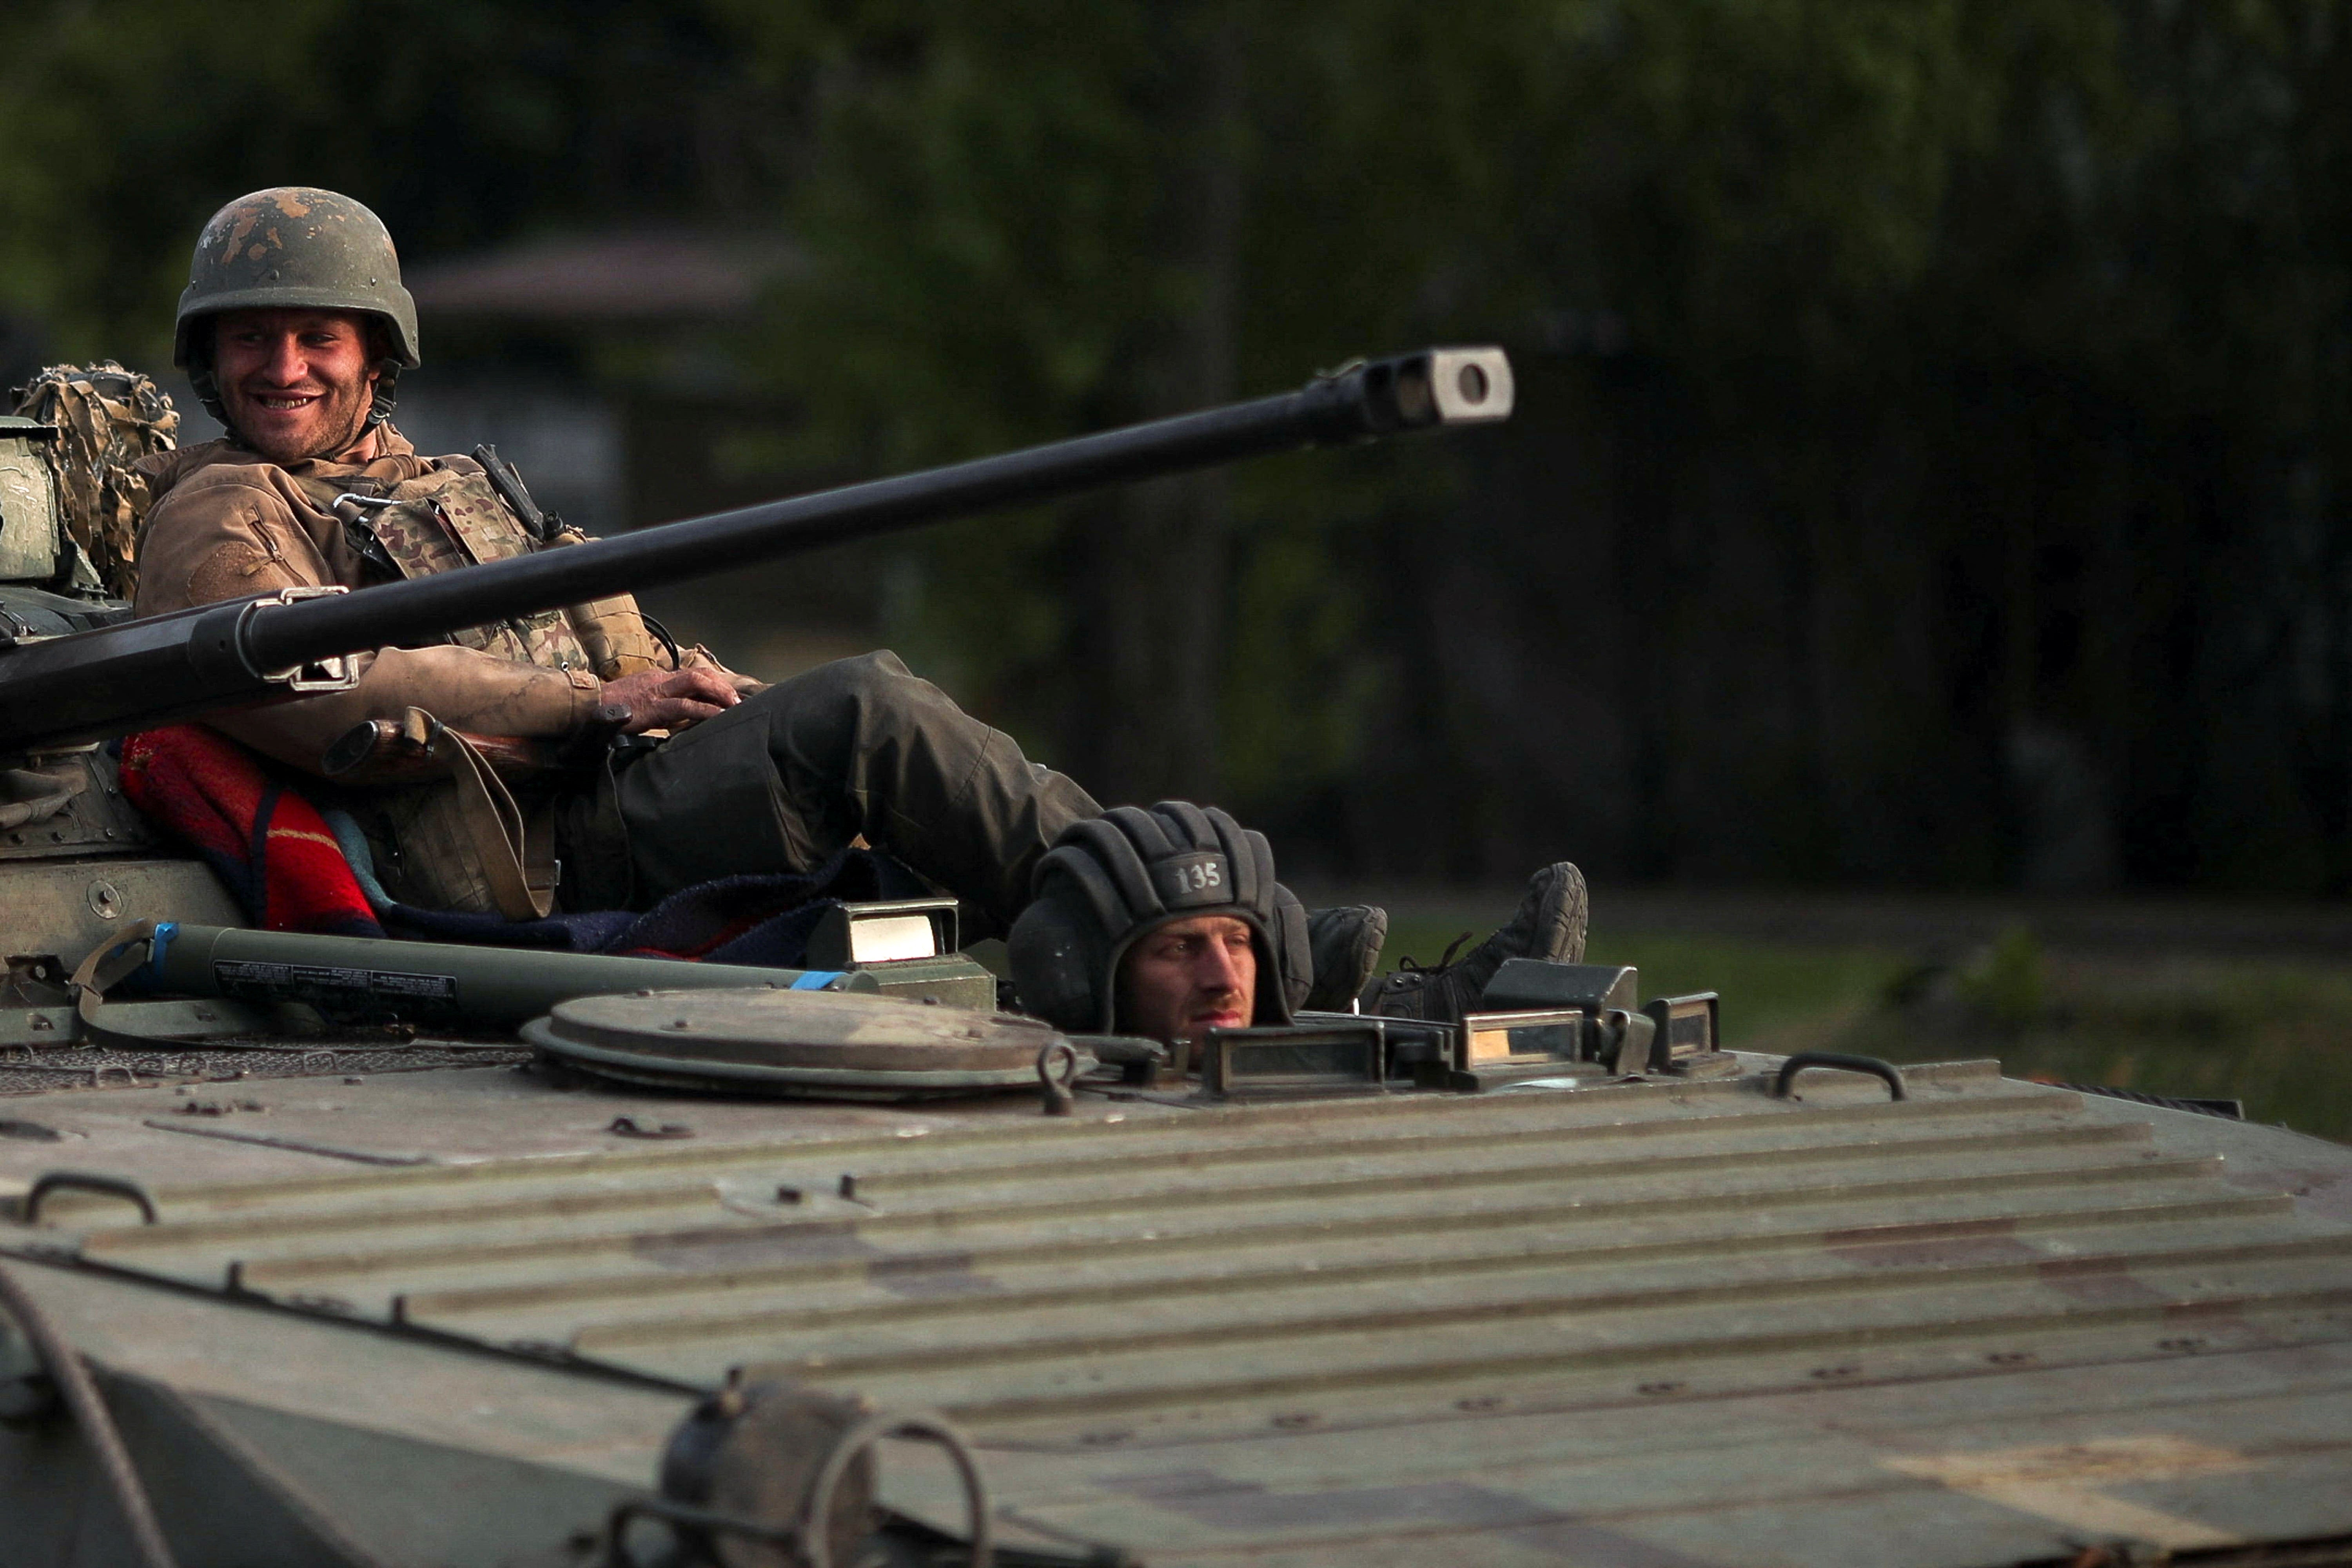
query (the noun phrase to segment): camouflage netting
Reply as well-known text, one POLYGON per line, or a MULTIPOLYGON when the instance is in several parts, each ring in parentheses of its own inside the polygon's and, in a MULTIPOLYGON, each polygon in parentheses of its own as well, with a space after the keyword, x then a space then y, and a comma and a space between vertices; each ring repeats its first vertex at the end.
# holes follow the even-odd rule
POLYGON ((147 480, 132 468, 142 458, 175 448, 179 416, 170 399, 152 379, 108 360, 88 366, 49 366, 16 393, 16 412, 57 426, 60 435, 45 447, 57 477, 68 531, 109 593, 127 599, 136 587, 136 538, 150 496, 147 480))

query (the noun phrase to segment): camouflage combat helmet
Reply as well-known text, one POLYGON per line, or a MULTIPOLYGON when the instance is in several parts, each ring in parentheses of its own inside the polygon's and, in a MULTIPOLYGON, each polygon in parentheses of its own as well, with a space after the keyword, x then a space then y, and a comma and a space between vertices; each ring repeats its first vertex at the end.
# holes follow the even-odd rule
POLYGON ((1034 878, 1034 897, 1006 937, 1009 963, 1023 1009, 1073 1033, 1108 1033, 1115 1026, 1116 978, 1120 960, 1134 942, 1170 921, 1204 915, 1234 916, 1249 926, 1259 972, 1254 1024, 1287 1024, 1307 993, 1311 972, 1306 912, 1294 894, 1276 881, 1268 841, 1220 809, 1171 801, 1149 809, 1120 805, 1066 827, 1039 865, 1034 878))
POLYGON ((399 370, 419 365, 415 304, 401 282, 397 255, 387 228, 369 208, 348 196, 314 187, 287 186, 254 192, 225 205, 207 222, 194 250, 189 284, 179 300, 173 363, 184 368, 208 411, 226 423, 213 373, 210 337, 197 329, 206 318, 223 311, 252 308, 321 308, 362 312, 382 324, 389 353, 380 360, 372 420, 382 421, 394 406, 393 391, 399 370))

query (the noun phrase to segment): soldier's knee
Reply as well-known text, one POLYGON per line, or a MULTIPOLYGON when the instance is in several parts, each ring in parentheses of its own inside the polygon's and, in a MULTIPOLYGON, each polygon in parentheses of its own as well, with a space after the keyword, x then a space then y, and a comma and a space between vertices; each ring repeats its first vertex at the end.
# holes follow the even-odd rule
POLYGON ((805 721, 815 721, 872 738, 879 732, 932 723, 955 706, 936 686, 913 675, 897 655, 886 649, 833 661, 772 689, 779 704, 792 709, 805 721))
POLYGON ((894 651, 877 650, 830 662, 814 673, 825 677, 828 688, 852 699, 889 699, 911 686, 926 687, 929 684, 916 678, 894 651))

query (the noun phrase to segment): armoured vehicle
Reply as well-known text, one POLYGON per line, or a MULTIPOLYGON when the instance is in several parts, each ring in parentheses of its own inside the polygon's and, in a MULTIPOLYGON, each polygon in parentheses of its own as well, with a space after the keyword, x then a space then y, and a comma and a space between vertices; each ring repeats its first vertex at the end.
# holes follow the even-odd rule
POLYGON ((37 429, 0 426, 9 570, 0 662, 0 917, 11 968, 0 1043, 0 1563, 23 1564, 1258 1563, 1924 1564, 2352 1562, 2352 1151, 2190 1110, 2005 1079, 1991 1061, 1895 1068, 1863 1057, 1754 1057, 1717 1038, 1711 997, 1642 1000, 1637 973, 1605 964, 1509 966, 1458 1027, 1311 1015, 1288 1030, 1215 1031, 1199 1052, 1065 1035, 1002 1013, 935 901, 835 910, 824 972, 752 975, 652 961, 580 959, 243 931, 226 891, 122 806, 99 741, 126 731, 339 679, 338 657, 815 541, 1282 447, 1507 412, 1507 364, 1484 352, 1387 361, 1260 403, 343 596, 233 604, 138 624, 58 581, 37 429), (276 1032, 270 1004, 342 989, 381 1004, 305 1037, 276 1032), (148 999, 100 995, 143 972, 148 999))

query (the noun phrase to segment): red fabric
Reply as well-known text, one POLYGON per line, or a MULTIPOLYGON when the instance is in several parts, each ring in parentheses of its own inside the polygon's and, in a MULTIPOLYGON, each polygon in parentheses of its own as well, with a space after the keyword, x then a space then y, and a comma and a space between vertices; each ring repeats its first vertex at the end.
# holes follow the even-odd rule
POLYGON ((218 732, 199 725, 176 725, 129 736, 121 745, 121 779, 127 799, 152 820, 190 843, 226 881, 256 923, 268 930, 373 936, 383 932, 331 830, 311 802, 279 780, 254 753, 218 732))
POLYGON ((252 923, 271 930, 666 957, 777 968, 803 968, 807 938, 826 908, 844 901, 920 897, 930 889, 898 863, 870 850, 845 848, 811 872, 750 874, 717 879, 671 894, 649 911, 578 911, 511 923, 492 913, 429 910, 392 903, 378 921, 354 872, 317 807, 269 763, 213 730, 188 724, 138 733, 121 743, 121 780, 131 804, 200 852, 238 899, 252 923))

